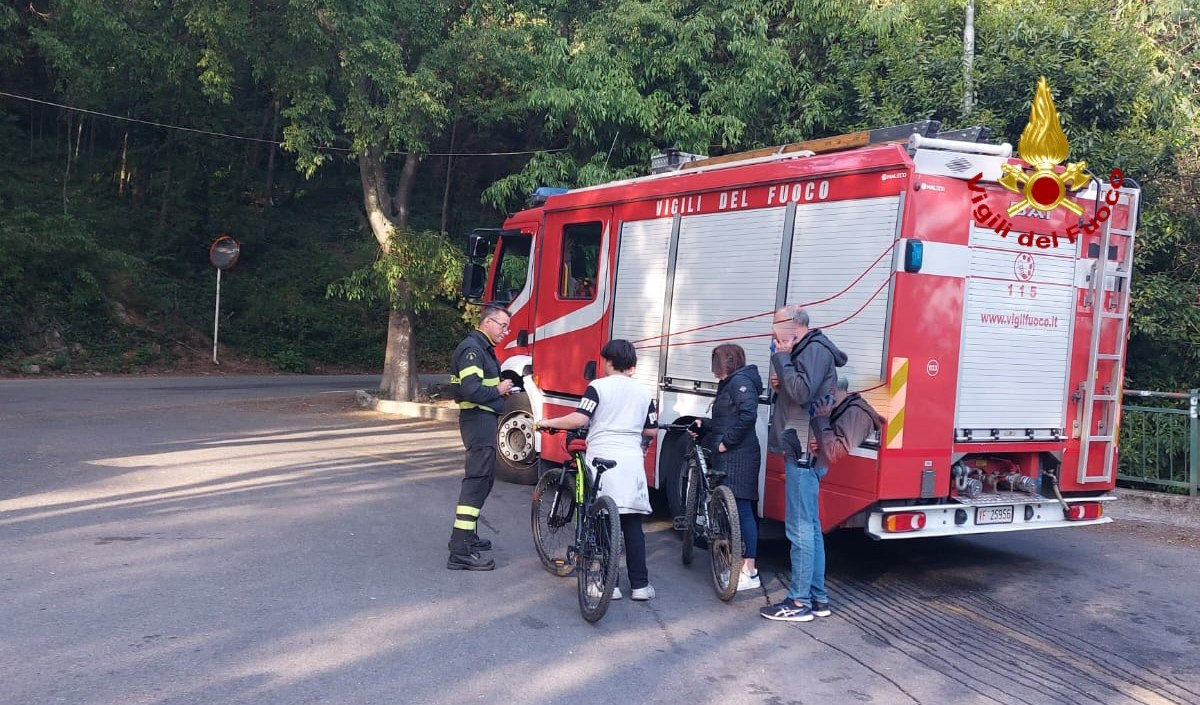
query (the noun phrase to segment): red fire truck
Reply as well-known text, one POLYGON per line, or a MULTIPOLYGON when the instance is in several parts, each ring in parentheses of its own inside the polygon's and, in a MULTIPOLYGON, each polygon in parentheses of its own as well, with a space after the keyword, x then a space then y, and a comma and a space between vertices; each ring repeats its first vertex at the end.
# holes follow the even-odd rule
MULTIPOLYGON (((561 437, 534 433, 535 421, 571 411, 600 366, 599 349, 611 338, 629 339, 639 351, 636 378, 650 390, 664 422, 680 423, 707 415, 717 387, 710 370, 711 349, 720 342, 738 342, 767 377, 772 311, 788 302, 805 304, 814 328, 821 328, 850 358, 840 373, 887 419, 883 431, 832 468, 821 484, 821 514, 826 530, 851 526, 883 539, 995 532, 1101 523, 1114 485, 1133 243, 1140 190, 1129 181, 1095 180, 1068 198, 1084 215, 1063 208, 1006 213, 1021 197, 999 184, 1005 163, 1024 167, 1011 148, 938 132, 930 122, 673 165, 648 176, 572 190, 539 190, 534 206, 508 217, 502 228, 472 232, 463 290, 469 300, 500 302, 512 312, 512 335, 498 347, 505 373, 525 391, 509 397, 497 436, 502 480, 533 482, 540 464, 566 461, 561 437)), ((679 515, 677 484, 688 440, 663 432, 647 457, 646 474, 679 515)), ((765 452, 760 509, 766 518, 784 519, 784 458, 765 452)), ((760 400, 758 431, 764 450, 772 404, 766 395, 760 400)))

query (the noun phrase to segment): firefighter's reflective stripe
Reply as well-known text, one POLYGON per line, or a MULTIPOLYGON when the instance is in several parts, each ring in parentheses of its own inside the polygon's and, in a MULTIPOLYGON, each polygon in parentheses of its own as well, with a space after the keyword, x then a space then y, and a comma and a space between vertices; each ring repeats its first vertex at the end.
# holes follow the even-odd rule
POLYGON ((495 409, 486 405, 476 404, 472 402, 462 401, 457 403, 460 410, 469 409, 480 409, 495 413, 499 412, 495 409))
POLYGON ((462 380, 470 376, 474 375, 481 378, 481 385, 487 387, 498 387, 501 381, 499 376, 493 377, 484 377, 484 370, 478 366, 470 366, 460 370, 459 375, 451 375, 450 382, 456 385, 461 384, 462 380))
MULTIPOLYGON (((486 378, 482 379, 481 384, 483 386, 495 387, 499 385, 500 381, 499 377, 494 378, 486 378)), ((451 376, 450 381, 454 384, 461 384, 461 378, 456 376, 451 376)))
POLYGON ((909 359, 896 357, 891 360, 890 401, 887 420, 886 433, 887 437, 886 448, 903 448, 903 433, 909 364, 909 359))
POLYGON ((467 505, 460 504, 456 506, 455 515, 454 528, 474 532, 477 527, 477 520, 480 515, 480 508, 467 505))

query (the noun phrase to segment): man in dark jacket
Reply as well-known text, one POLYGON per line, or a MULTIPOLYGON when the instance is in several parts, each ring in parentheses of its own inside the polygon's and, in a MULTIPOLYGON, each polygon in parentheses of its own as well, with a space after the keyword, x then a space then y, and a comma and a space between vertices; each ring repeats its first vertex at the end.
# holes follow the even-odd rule
POLYGON ((809 315, 801 306, 792 304, 776 311, 772 323, 774 353, 772 357, 772 385, 778 393, 769 436, 772 448, 784 454, 786 471, 786 533, 791 544, 791 580, 787 597, 779 603, 762 608, 759 613, 766 618, 779 621, 811 621, 814 616, 827 616, 831 613, 824 581, 825 568, 824 535, 819 516, 819 491, 824 469, 817 467, 807 447, 815 402, 831 396, 837 378, 836 367, 844 366, 848 357, 817 329, 809 329, 809 315))
POLYGON ((450 554, 446 568, 457 570, 492 570, 495 566, 493 559, 483 557, 481 552, 492 549, 491 541, 478 537, 477 524, 481 509, 494 483, 496 448, 497 419, 503 408, 503 398, 511 392, 513 381, 500 379, 500 365, 494 351, 494 345, 502 340, 508 332, 510 315, 500 306, 488 305, 483 308, 479 325, 458 345, 452 357, 452 383, 458 401, 460 433, 466 450, 465 475, 462 484, 449 546, 450 554))
POLYGON ((849 393, 848 378, 840 377, 835 386, 833 399, 816 406, 813 421, 814 440, 817 448, 819 466, 826 469, 848 455, 850 451, 862 444, 873 430, 882 429, 883 419, 858 393, 849 393))

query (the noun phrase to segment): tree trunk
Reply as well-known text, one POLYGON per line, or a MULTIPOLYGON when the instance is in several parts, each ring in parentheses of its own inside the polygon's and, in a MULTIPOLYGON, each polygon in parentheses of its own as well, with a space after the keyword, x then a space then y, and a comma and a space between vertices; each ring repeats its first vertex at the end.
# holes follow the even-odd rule
POLYGON ((68 111, 67 116, 66 143, 66 155, 67 159, 63 177, 63 190, 62 195, 63 211, 64 217, 68 212, 68 184, 70 176, 72 156, 71 134, 73 123, 73 114, 68 111))
POLYGON ((123 137, 118 175, 118 196, 123 196, 128 176, 128 164, 127 160, 128 142, 128 130, 126 130, 123 137))
MULTIPOLYGON (((273 197, 276 152, 279 151, 277 145, 272 142, 267 148, 269 153, 267 166, 266 191, 266 207, 274 206, 273 197)), ((275 141, 278 130, 278 122, 280 114, 280 102, 276 98, 273 103, 274 108, 270 139, 275 141)))
MULTIPOLYGON (((419 158, 409 154, 402 170, 397 190, 394 196, 389 195, 384 171, 382 149, 372 148, 358 158, 366 212, 373 234, 385 254, 390 250, 389 239, 394 231, 405 231, 408 220, 408 207, 419 158)), ((390 306, 384 364, 380 386, 381 395, 389 399, 407 401, 413 400, 418 389, 414 329, 415 318, 408 300, 408 286, 406 282, 396 282, 396 297, 390 306)))
POLYGON ((975 100, 974 95, 974 79, 973 68, 975 36, 974 29, 974 17, 975 11, 974 0, 967 0, 964 23, 963 46, 964 89, 963 96, 963 119, 969 118, 973 110, 975 100))
MULTIPOLYGON (((243 179, 246 179, 252 171, 256 170, 259 162, 259 156, 263 143, 255 141, 251 144, 248 150, 248 154, 247 159, 243 166, 243 179)), ((267 106, 264 108, 259 130, 257 134, 258 139, 265 139, 267 132, 268 126, 275 111, 274 107, 275 103, 273 99, 267 102, 267 106)))
POLYGON ((396 190, 392 200, 394 216, 398 227, 402 231, 407 230, 410 207, 411 194, 414 185, 417 168, 421 160, 420 156, 410 153, 406 157, 402 167, 396 190))
MULTIPOLYGON (((419 385, 415 353, 414 315, 410 306, 398 306, 394 304, 389 309, 388 327, 384 365, 380 387, 383 395, 389 399, 407 401, 414 401, 419 385)), ((401 301, 405 298, 408 286, 406 282, 397 282, 397 292, 401 301)))
POLYGON ((382 164, 382 152, 377 148, 372 148, 358 157, 358 161, 366 215, 374 236, 382 251, 386 254, 390 250, 389 239, 396 224, 392 220, 392 208, 382 164))
POLYGON ((169 210, 169 199, 172 182, 172 167, 169 165, 166 170, 159 215, 157 226, 157 232, 160 238, 164 237, 166 233, 169 210))
POLYGON ((454 153, 456 138, 457 122, 454 122, 451 130, 449 154, 447 156, 442 204, 441 229, 442 233, 448 233, 449 203, 449 199, 454 153))

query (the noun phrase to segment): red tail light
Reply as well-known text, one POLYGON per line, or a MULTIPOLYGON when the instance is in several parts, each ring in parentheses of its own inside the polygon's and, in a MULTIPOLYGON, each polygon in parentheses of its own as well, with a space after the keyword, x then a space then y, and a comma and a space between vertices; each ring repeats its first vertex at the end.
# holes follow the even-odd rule
POLYGON ((890 533, 899 533, 917 531, 923 529, 926 523, 926 515, 921 512, 898 512, 889 514, 884 517, 883 524, 884 530, 890 533))
POLYGON ((1103 517, 1103 504, 1094 502, 1087 503, 1079 503, 1071 505, 1066 514, 1066 519, 1073 521, 1091 520, 1103 517))

